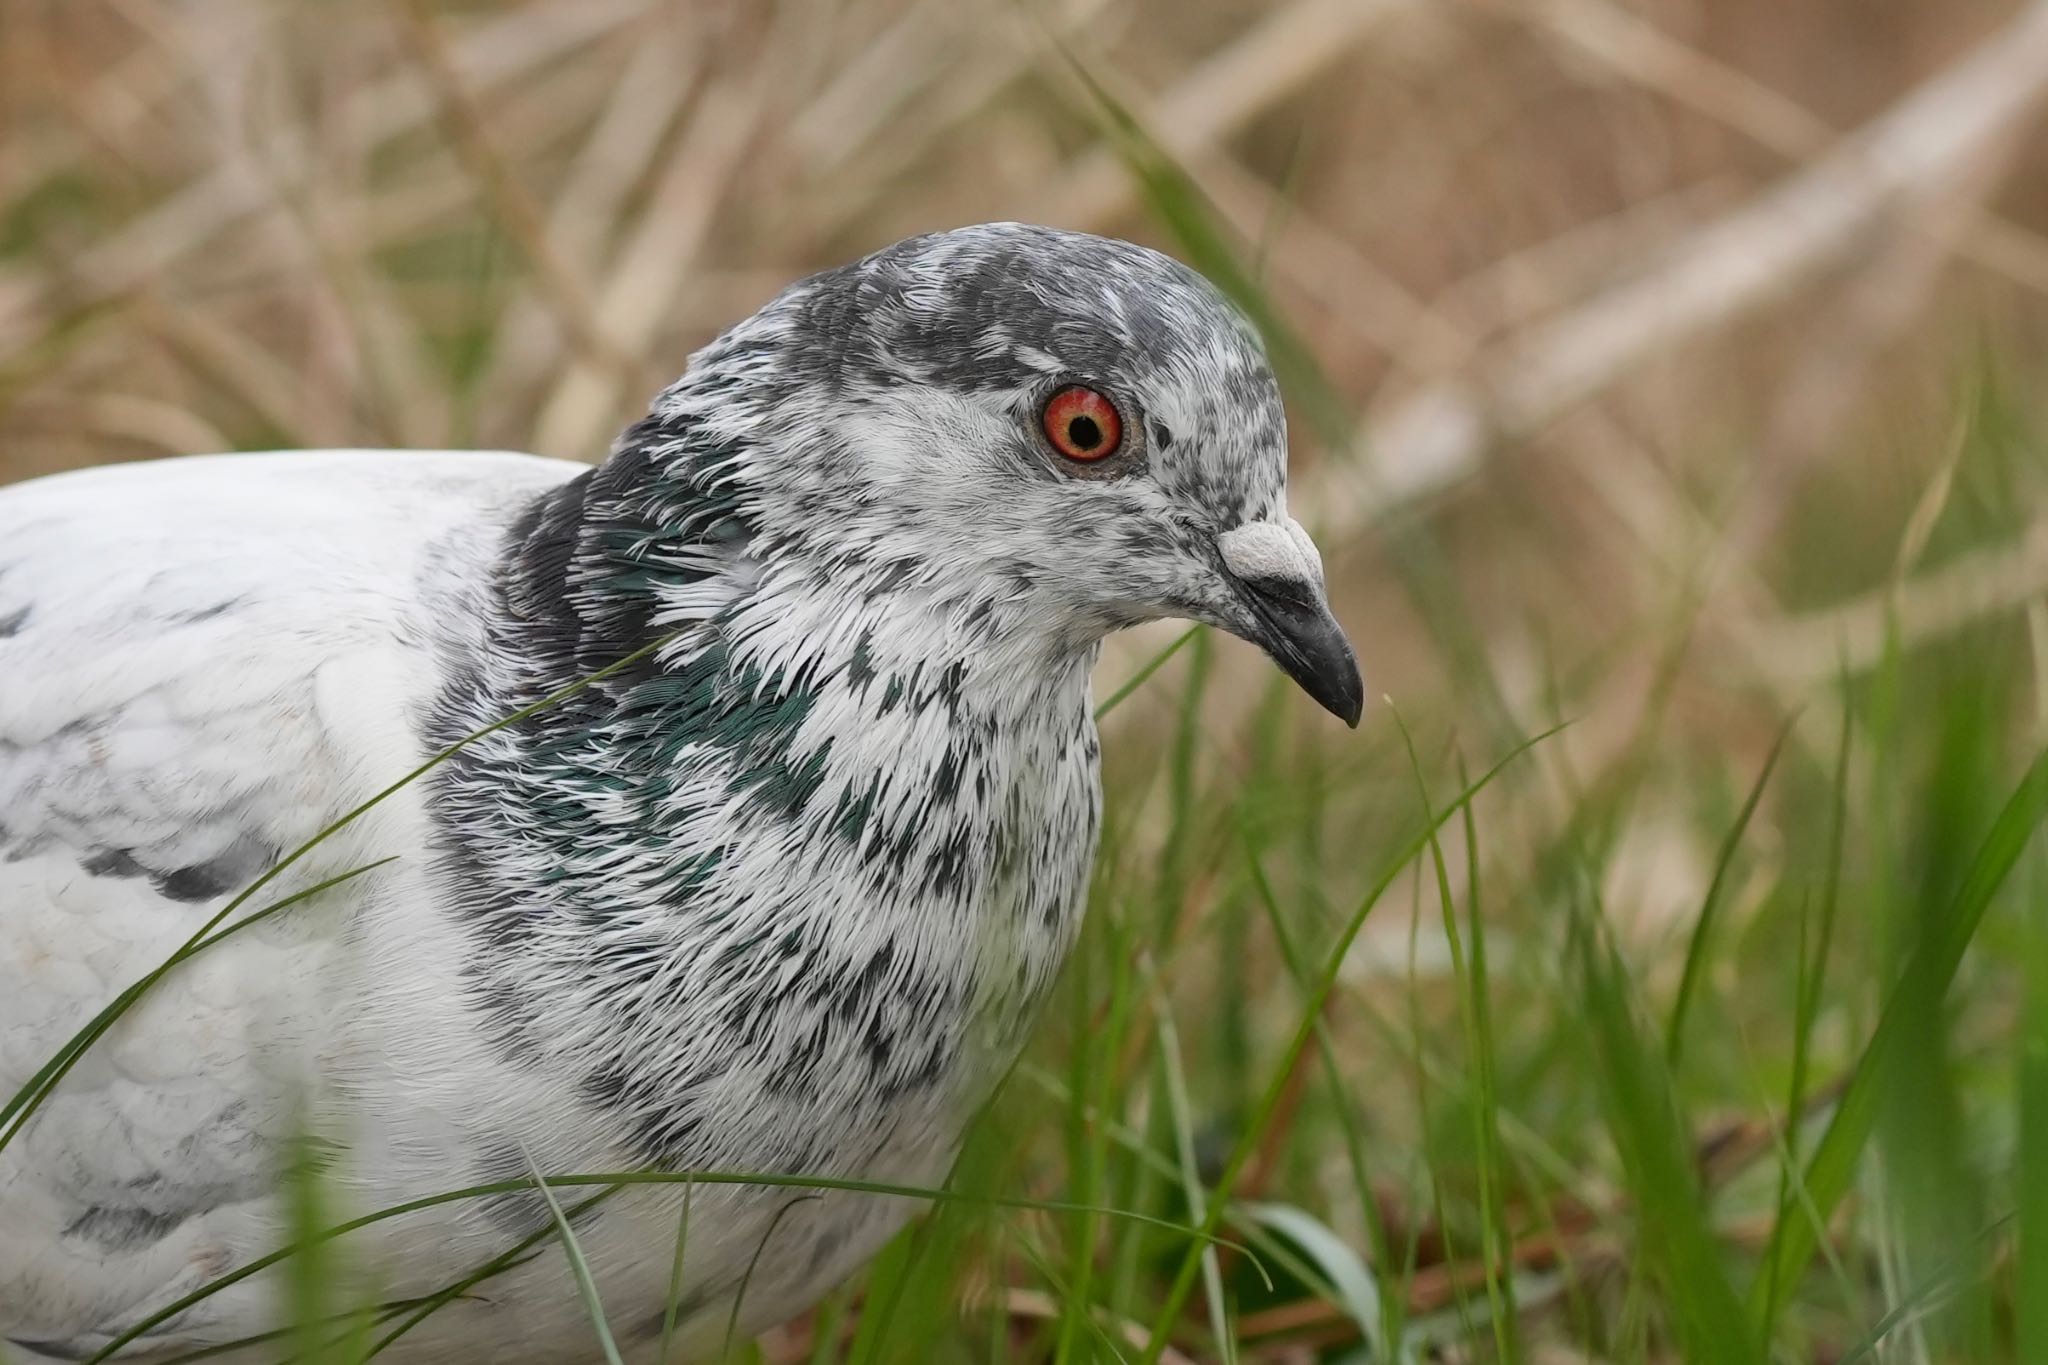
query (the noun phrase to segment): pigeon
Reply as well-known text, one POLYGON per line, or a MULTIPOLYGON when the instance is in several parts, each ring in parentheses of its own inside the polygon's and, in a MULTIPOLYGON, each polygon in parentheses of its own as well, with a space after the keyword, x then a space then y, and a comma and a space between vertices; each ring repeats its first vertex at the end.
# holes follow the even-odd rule
POLYGON ((1037 226, 992 223, 916 237, 799 282, 704 347, 597 465, 508 453, 345 450, 185 457, 65 473, 0 490, 0 1104, 112 1000, 281 863, 236 917, 316 889, 176 965, 120 1016, 0 1149, 0 1352, 39 1360, 150 1359, 244 1342, 278 1325, 282 1292, 273 1267, 191 1299, 288 1241, 294 1154, 317 1151, 321 1197, 338 1219, 484 1185, 498 1189, 366 1225, 339 1245, 388 1300, 434 1295, 499 1259, 499 1269, 389 1343, 387 1361, 599 1359, 599 1340, 555 1220, 567 1217, 620 1353, 647 1359, 670 1316, 685 1359, 794 1317, 856 1269, 924 1205, 912 1195, 738 1183, 690 1185, 684 1273, 669 1300, 684 1184, 539 1190, 533 1176, 619 1171, 767 1173, 922 1189, 943 1185, 967 1124, 1015 1057, 1077 931, 1102 807, 1089 675, 1106 635, 1162 617, 1206 623, 1258 645, 1319 704, 1355 727, 1363 686, 1310 537, 1287 513, 1284 406, 1255 328, 1197 271, 1139 245, 1037 226))

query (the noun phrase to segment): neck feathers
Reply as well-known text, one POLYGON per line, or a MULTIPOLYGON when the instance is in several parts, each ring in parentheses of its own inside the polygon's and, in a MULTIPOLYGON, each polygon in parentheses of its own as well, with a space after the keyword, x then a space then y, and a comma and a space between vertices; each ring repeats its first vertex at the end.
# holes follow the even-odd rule
MULTIPOLYGON (((571 1072, 591 1104, 626 1116, 649 1158, 700 1157, 710 1075, 744 1062, 757 1085, 849 1106, 849 1113, 916 1089, 947 1090, 983 1018, 1007 1049, 1056 969, 1081 905, 1097 822, 1096 742, 1086 688, 1093 651, 1045 650, 1003 627, 997 608, 939 590, 914 567, 882 565, 838 573, 756 524, 724 458, 690 447, 674 416, 640 427, 605 464, 539 499, 509 530, 487 636, 442 697, 435 738, 449 743, 662 640, 660 649, 533 716, 472 743, 434 775, 447 894, 478 934, 476 997, 507 1056, 571 1072)), ((830 1145, 786 1159, 828 1163, 830 1145)))

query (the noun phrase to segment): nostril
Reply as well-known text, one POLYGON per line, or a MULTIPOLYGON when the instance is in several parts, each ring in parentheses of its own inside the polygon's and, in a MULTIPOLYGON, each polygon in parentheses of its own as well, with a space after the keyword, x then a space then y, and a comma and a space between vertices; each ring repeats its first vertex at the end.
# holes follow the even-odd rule
POLYGON ((1306 552, 1294 532, 1292 522, 1259 521, 1247 523, 1226 532, 1218 538, 1218 548, 1225 566, 1233 576, 1246 581, 1299 583, 1311 589, 1321 584, 1320 559, 1314 555, 1312 543, 1306 552))

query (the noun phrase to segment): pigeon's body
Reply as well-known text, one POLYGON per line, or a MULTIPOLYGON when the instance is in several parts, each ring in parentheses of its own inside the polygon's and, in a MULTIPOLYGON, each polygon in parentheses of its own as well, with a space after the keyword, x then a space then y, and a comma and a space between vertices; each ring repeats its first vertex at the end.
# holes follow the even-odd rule
MULTIPOLYGON (((929 1186, 942 1181, 964 1121, 1013 1054, 1074 933, 1092 856, 1099 802, 1087 673, 1104 632, 1157 614, 1192 614, 1260 639, 1312 686, 1327 684, 1318 572, 1281 509, 1279 410, 1254 341, 1194 276, 1136 247, 999 226, 921 240, 801 285, 711 346, 597 470, 524 456, 398 452, 222 457, 93 471, 0 491, 0 1103, 120 990, 152 969, 258 875, 433 754, 535 704, 320 842, 234 917, 318 882, 393 858, 183 963, 92 1048, 0 1156, 0 1336, 42 1357, 79 1358, 182 1295, 275 1249, 289 1234, 279 1175, 302 1130, 337 1148, 324 1194, 349 1214, 538 1171, 769 1171, 929 1186), (1077 377, 1121 398, 1071 410, 1094 424, 1028 434, 1048 387, 1077 377), (1100 335, 1071 325, 1075 306, 1099 310, 1100 335)), ((694 1190, 681 1311, 685 1340, 715 1344, 764 1236, 737 1322, 744 1333, 789 1315, 866 1258, 914 1206, 869 1195, 719 1184, 694 1190)), ((558 1361, 590 1357, 595 1339, 555 1249, 426 1320, 386 1358, 558 1361)), ((548 1225, 531 1193, 454 1202, 354 1233, 348 1244, 394 1298, 434 1293, 548 1225)), ((581 1214, 576 1225, 623 1346, 643 1353, 659 1332, 681 1191, 633 1189, 581 1214)), ((170 1353, 247 1337, 275 1325, 277 1286, 259 1274, 153 1328, 128 1354, 170 1353)))
MULTIPOLYGON (((0 1163, 0 1289, 11 1337, 78 1354, 104 1342, 74 1324, 117 1325, 273 1248, 281 1238, 277 1167, 297 1113, 294 1079, 317 1069, 376 1104, 335 1106, 337 1202, 356 1211, 526 1174, 526 1151, 549 1172, 639 1169, 656 1163, 934 1182, 944 1173, 972 944, 954 939, 960 902, 1005 899, 1045 921, 1019 959, 1035 992, 1067 938, 1087 861, 1093 797, 1092 736, 1078 720, 1083 670, 1042 708, 1063 732, 1014 801, 1045 793, 1069 811, 1013 814, 1068 836, 1039 906, 963 854, 957 895, 862 896, 856 840, 823 843, 815 877, 799 874, 806 840, 736 840, 744 813, 720 820, 728 856, 780 864, 776 885, 798 895, 835 887, 800 917, 765 895, 725 923, 655 917, 671 867, 646 886, 604 867, 609 904, 574 903, 567 946, 527 942, 503 921, 539 908, 478 895, 496 857, 538 857, 543 874, 594 856, 590 845, 538 850, 450 838, 426 807, 455 800, 457 764, 396 795, 326 843, 251 907, 391 854, 401 861, 326 893, 317 905, 209 950, 170 978, 74 1074, 0 1163)), ((0 808, 8 811, 0 884, 0 1000, 7 1026, 0 1090, 10 1094, 89 1017, 270 865, 448 742, 527 701, 477 706, 494 557, 535 500, 584 468, 517 455, 354 452, 190 460, 53 479, 0 497, 4 615, 23 616, 1 654, 0 808)), ((829 716, 834 777, 863 795, 862 768, 888 774, 865 836, 924 835, 947 815, 921 757, 962 765, 947 787, 1015 778, 945 749, 938 676, 884 711, 886 655, 873 647, 874 680, 838 700, 864 715, 829 716)), ((409 1285, 484 1263, 544 1215, 530 1199, 450 1205, 364 1242, 364 1260, 409 1285)), ((618 1303, 662 1292, 670 1264, 651 1249, 674 1235, 673 1193, 591 1214, 582 1236, 618 1303)), ((728 1293, 785 1192, 719 1188, 695 1197, 695 1279, 728 1293)), ((592 1340, 573 1293, 497 1281, 491 1323, 548 1361, 592 1340)), ((841 1271, 893 1225, 893 1210, 866 1235, 842 1225, 864 1205, 845 1199, 832 1209, 795 1208, 776 1235, 807 1277, 841 1271)), ((263 1297, 229 1290, 164 1335, 184 1346, 258 1331, 263 1297)), ((661 766, 662 797, 688 810, 693 783, 726 800, 717 759, 680 752, 661 766)), ((667 830, 661 862, 689 863, 721 845, 667 830)), ((771 1321, 790 1293, 768 1277, 747 1295, 771 1321)), ((453 1341, 475 1336, 458 1309, 442 1323, 453 1341)))

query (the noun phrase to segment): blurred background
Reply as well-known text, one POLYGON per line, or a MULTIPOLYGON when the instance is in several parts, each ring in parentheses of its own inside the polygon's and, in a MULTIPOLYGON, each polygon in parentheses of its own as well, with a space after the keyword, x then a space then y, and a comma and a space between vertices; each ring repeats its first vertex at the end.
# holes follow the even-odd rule
POLYGON ((1011 217, 1128 236, 1183 256, 1225 284, 1264 325, 1291 404, 1295 512, 1317 532, 1376 702, 1356 738, 1277 689, 1248 649, 1160 627, 1110 651, 1097 695, 1175 651, 1107 720, 1112 810, 1096 916, 1064 1004, 1016 1082, 1035 1120, 991 1168, 1039 1193, 1193 1218, 1226 1186, 1230 1223, 1289 1267, 1270 1288, 1225 1256, 1178 1297, 1179 1244, 1153 1230, 1023 1217, 939 1270, 902 1271, 937 1307, 874 1329, 870 1284, 762 1347, 770 1357, 1138 1358, 1156 1319, 1183 1359, 2048 1360, 2048 1268, 2030 1246, 2032 1153, 2048 1161, 2044 929, 2048 860, 2028 845, 2048 694, 2048 4, 1986 0, 533 0, 528 3, 0 0, 0 482, 107 461, 272 446, 492 446, 593 460, 695 348, 796 277, 929 228, 1011 217), (1503 758, 1502 775, 1465 809, 1457 794, 1503 758))

